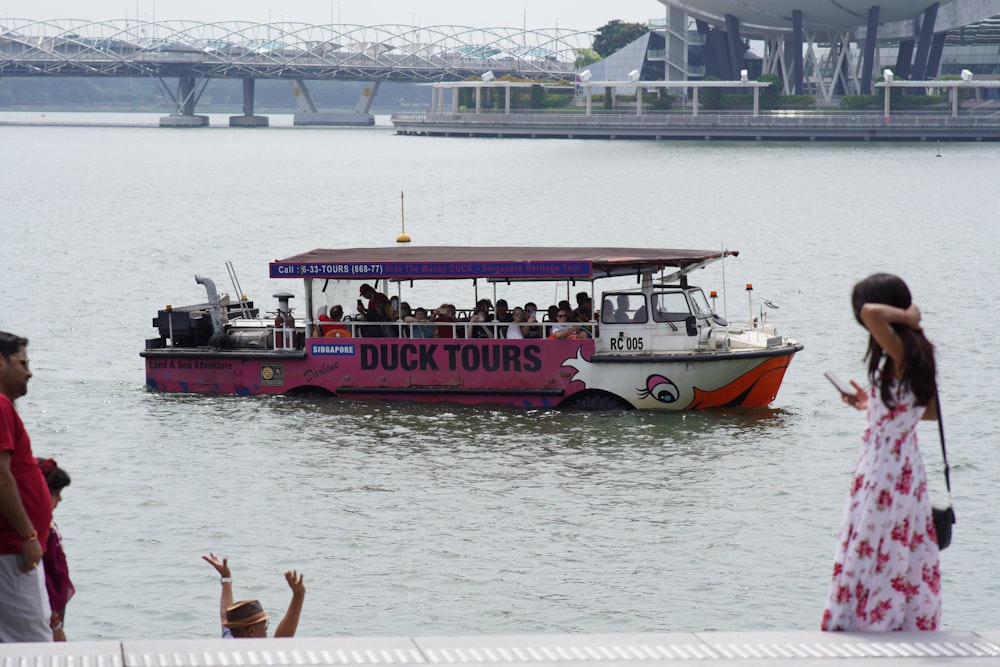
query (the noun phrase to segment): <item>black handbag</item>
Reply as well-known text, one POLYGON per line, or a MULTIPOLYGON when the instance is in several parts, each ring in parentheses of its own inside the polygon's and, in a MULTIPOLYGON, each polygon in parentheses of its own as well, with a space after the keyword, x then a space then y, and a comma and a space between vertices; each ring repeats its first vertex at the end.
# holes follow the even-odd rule
POLYGON ((944 472, 948 494, 948 505, 944 508, 932 508, 933 519, 936 531, 939 550, 943 550, 950 545, 952 537, 952 527, 956 522, 951 494, 950 479, 950 469, 947 460, 940 401, 936 391, 935 399, 938 415, 938 422, 944 468, 944 472))

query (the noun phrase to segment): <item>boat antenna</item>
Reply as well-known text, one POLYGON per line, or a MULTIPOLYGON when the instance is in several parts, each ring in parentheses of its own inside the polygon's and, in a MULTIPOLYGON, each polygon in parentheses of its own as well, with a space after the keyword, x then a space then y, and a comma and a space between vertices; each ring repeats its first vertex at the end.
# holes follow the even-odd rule
POLYGON ((397 236, 396 243, 409 243, 411 240, 410 236, 405 233, 405 196, 403 191, 401 191, 401 234, 397 236))
POLYGON ((723 290, 722 288, 723 308, 723 318, 728 321, 727 302, 727 291, 725 271, 725 258, 728 254, 728 253, 723 242, 722 247, 723 251, 722 272, 723 290))

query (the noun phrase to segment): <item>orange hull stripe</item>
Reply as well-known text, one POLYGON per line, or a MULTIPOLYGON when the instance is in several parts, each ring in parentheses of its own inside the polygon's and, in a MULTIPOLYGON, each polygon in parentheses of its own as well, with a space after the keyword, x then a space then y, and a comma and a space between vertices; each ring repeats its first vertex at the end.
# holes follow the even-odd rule
POLYGON ((727 385, 715 390, 707 391, 695 388, 695 396, 686 409, 702 409, 718 407, 767 407, 775 398, 792 355, 779 357, 771 358, 727 385))

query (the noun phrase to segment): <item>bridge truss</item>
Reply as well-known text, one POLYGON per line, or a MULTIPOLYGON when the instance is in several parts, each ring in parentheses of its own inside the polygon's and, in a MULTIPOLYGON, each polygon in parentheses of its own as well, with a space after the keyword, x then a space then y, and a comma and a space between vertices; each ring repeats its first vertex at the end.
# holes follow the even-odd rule
POLYGON ((135 76, 256 79, 260 78, 426 82, 455 81, 492 71, 497 78, 507 74, 521 78, 572 78, 578 53, 591 45, 592 33, 554 29, 475 28, 459 26, 355 25, 313 25, 289 22, 271 23, 232 22, 204 23, 181 21, 141 22, 124 20, 90 21, 63 19, 43 21, 12 19, 0 23, 0 76, 135 76))

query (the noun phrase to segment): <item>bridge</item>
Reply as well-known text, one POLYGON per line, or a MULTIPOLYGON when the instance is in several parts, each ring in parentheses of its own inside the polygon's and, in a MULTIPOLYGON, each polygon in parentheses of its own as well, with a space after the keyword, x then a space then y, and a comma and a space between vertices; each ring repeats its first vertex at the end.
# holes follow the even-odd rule
POLYGON ((243 115, 230 117, 231 126, 267 126, 267 117, 254 115, 254 82, 258 79, 289 79, 300 110, 293 119, 296 125, 374 124, 369 108, 382 81, 427 83, 464 80, 491 72, 497 79, 506 75, 525 80, 573 80, 577 55, 592 44, 592 33, 562 29, 475 28, 460 26, 357 25, 232 22, 205 23, 182 21, 145 22, 124 20, 88 21, 67 19, 45 20, 10 19, 0 22, 0 77, 89 76, 153 78, 171 113, 160 121, 161 126, 206 126, 209 118, 194 113, 199 98, 211 79, 232 78, 243 80, 243 115), (352 113, 323 113, 315 106, 306 85, 307 80, 370 81, 352 113), (176 78, 176 87, 166 83, 176 78))

